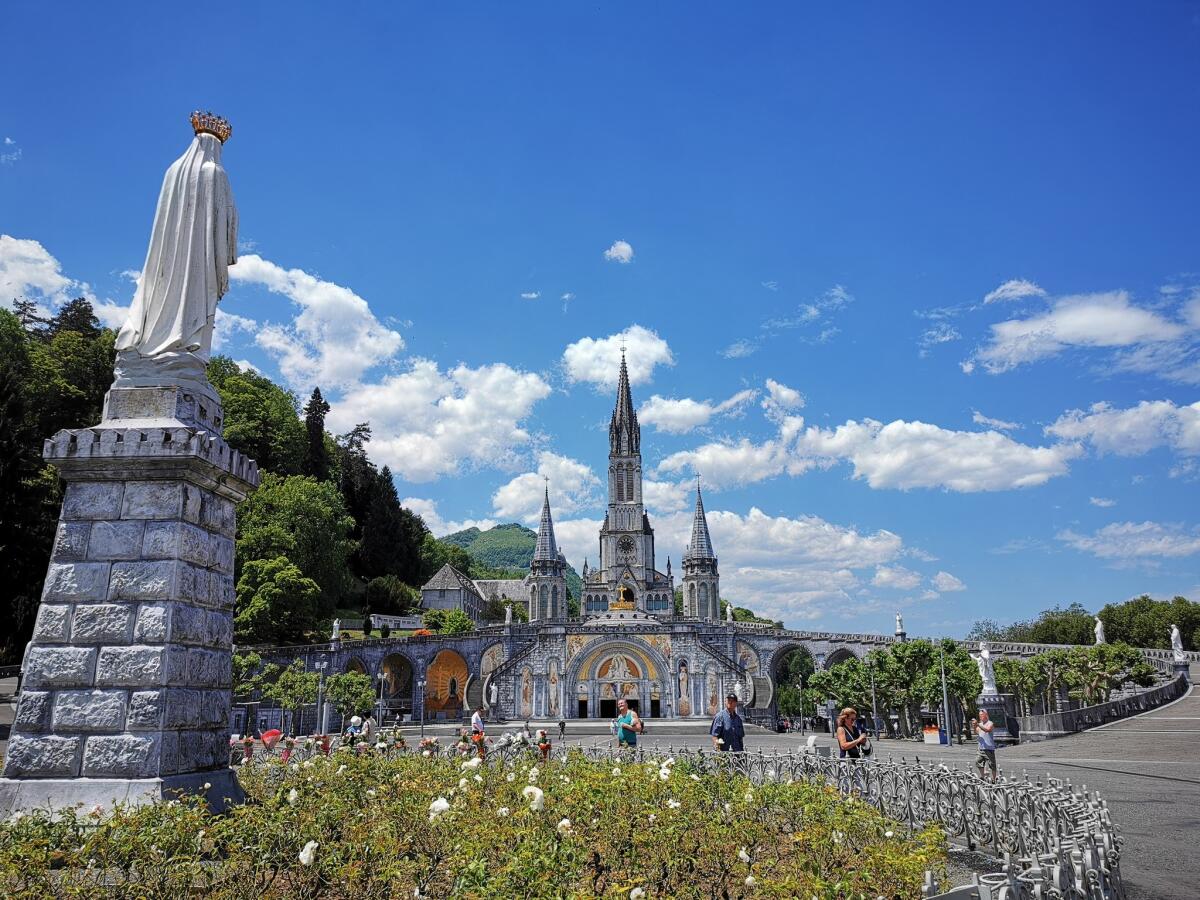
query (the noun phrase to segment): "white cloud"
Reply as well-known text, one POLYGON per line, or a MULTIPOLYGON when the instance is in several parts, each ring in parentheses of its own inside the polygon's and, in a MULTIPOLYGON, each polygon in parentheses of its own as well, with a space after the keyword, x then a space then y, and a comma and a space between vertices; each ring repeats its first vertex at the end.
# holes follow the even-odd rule
POLYGON ((22 155, 22 148, 18 147, 15 140, 10 137, 5 137, 3 141, 3 145, 6 149, 0 152, 0 165, 12 165, 21 159, 22 155))
POLYGON ((258 327, 257 321, 246 317, 226 312, 218 307, 215 318, 212 342, 212 349, 214 353, 219 352, 237 331, 254 334, 258 327))
POLYGON ((786 473, 797 476, 813 466, 813 461, 795 456, 793 445, 803 423, 802 417, 788 417, 781 419, 778 436, 756 444, 747 438, 712 442, 691 450, 680 451, 669 455, 660 462, 657 468, 660 473, 681 473, 701 472, 706 484, 716 489, 757 482, 786 473))
POLYGON ((1047 296, 1046 292, 1036 284, 1030 281, 1022 279, 1012 279, 1005 282, 984 297, 984 304, 990 304, 996 302, 1016 300, 1031 297, 1043 297, 1047 296))
POLYGON ((552 513, 557 516, 570 514, 579 510, 593 507, 598 501, 601 482, 588 466, 573 459, 548 451, 543 451, 537 454, 537 470, 519 475, 498 489, 492 496, 494 514, 499 518, 533 521, 539 517, 548 478, 552 513))
POLYGON ((652 395, 637 412, 640 423, 653 425, 659 431, 675 434, 687 433, 698 427, 705 425, 716 416, 739 411, 758 394, 755 390, 746 389, 717 404, 710 400, 697 401, 689 398, 675 399, 652 395))
POLYGON ((887 424, 865 418, 862 422, 852 420, 833 429, 808 427, 797 442, 796 451, 812 458, 817 464, 826 465, 841 459, 853 464, 855 478, 865 479, 872 488, 942 488, 962 492, 995 491, 1035 486, 1068 472, 1067 462, 1083 452, 1076 444, 1059 444, 1048 447, 1034 447, 1022 444, 998 432, 967 432, 951 430, 918 421, 897 420, 887 424))
POLYGON ((656 365, 674 365, 675 360, 668 344, 657 333, 635 323, 623 331, 603 338, 585 337, 567 346, 561 359, 570 382, 589 382, 600 388, 614 388, 618 379, 621 347, 626 346, 628 371, 631 384, 639 384, 651 380, 656 365))
POLYGON ((384 326, 378 321, 365 300, 348 288, 319 278, 299 269, 285 269, 254 254, 241 257, 229 271, 234 282, 259 285, 289 298, 301 309, 290 325, 267 324, 259 329, 256 342, 277 359, 283 377, 303 393, 315 385, 328 389, 355 385, 366 371, 391 357, 405 346, 400 334, 384 326))
POLYGON ((594 567, 599 562, 599 543, 598 536, 602 523, 601 519, 555 519, 555 534, 560 550, 575 569, 580 572, 585 558, 594 567))
POLYGON ((1163 524, 1148 521, 1140 523, 1127 522, 1110 524, 1089 535, 1082 535, 1066 529, 1057 535, 1058 539, 1076 549, 1104 559, 1111 559, 1119 562, 1152 561, 1164 558, 1180 558, 1200 553, 1200 529, 1184 527, 1178 524, 1163 524))
POLYGON ((627 242, 623 240, 616 240, 604 253, 604 258, 609 261, 614 261, 623 264, 627 264, 631 262, 634 256, 634 251, 631 245, 627 242))
POLYGON ((647 478, 643 482, 643 501, 649 510, 657 514, 666 514, 678 511, 688 507, 692 482, 687 480, 677 482, 659 481, 647 478))
POLYGON ((762 401, 761 405, 768 419, 773 422, 780 423, 792 411, 803 408, 806 402, 803 394, 799 391, 768 377, 765 382, 767 394, 762 401))
POLYGON ((942 344, 960 340, 962 336, 960 332, 949 323, 939 323, 924 331, 918 340, 919 354, 922 358, 926 357, 932 347, 942 344))
POLYGON ((540 296, 540 292, 536 291, 532 291, 530 292, 524 292, 520 295, 522 299, 531 300, 537 300, 540 296))
POLYGON ((953 575, 945 571, 938 571, 931 579, 931 583, 934 589, 942 593, 962 591, 966 589, 966 585, 959 579, 953 575))
POLYGON ((891 588, 901 590, 911 590, 917 587, 922 581, 922 576, 918 573, 901 566, 880 566, 876 570, 871 582, 875 587, 891 588))
POLYGON ((1141 455, 1159 447, 1167 447, 1184 456, 1200 456, 1200 402, 1185 406, 1178 406, 1170 400, 1141 401, 1136 407, 1118 409, 1105 402, 1096 403, 1087 411, 1073 409, 1045 428, 1046 433, 1062 439, 1087 441, 1099 452, 1127 456, 1141 455))
POLYGON ((102 301, 93 299, 92 304, 94 313, 103 326, 116 330, 120 329, 125 323, 129 315, 130 305, 121 305, 107 299, 102 301))
POLYGON ((771 291, 778 291, 778 282, 774 280, 770 280, 761 282, 761 286, 771 291))
POLYGON ((56 306, 70 299, 69 292, 79 284, 62 274, 60 262, 53 256, 36 240, 15 238, 6 234, 0 234, 0 304, 10 309, 14 299, 21 298, 42 302, 50 306, 56 306))
POLYGON ((977 362, 992 375, 1008 371, 1018 366, 1051 357, 1071 347, 1116 348, 1178 340, 1185 332, 1184 326, 1161 316, 1156 312, 1132 304, 1126 291, 1109 292, 1064 297, 1055 301, 1048 311, 1025 319, 1013 319, 991 325, 990 342, 975 351, 971 361, 977 362))
POLYGON ((730 344, 720 352, 722 356, 729 359, 744 358, 754 354, 760 348, 757 342, 747 339, 740 339, 730 344))
POLYGON ((329 416, 330 430, 344 432, 360 422, 370 421, 373 435, 369 450, 373 459, 389 465, 397 476, 419 483, 454 473, 465 467, 515 468, 531 436, 520 426, 538 402, 550 394, 552 388, 537 374, 522 372, 502 363, 474 368, 461 364, 443 373, 432 360, 415 359, 407 372, 388 375, 378 383, 353 386, 334 404, 329 416))
POLYGON ((1090 497, 1089 501, 1091 505, 1102 508, 1110 508, 1117 505, 1117 501, 1108 498, 1096 497, 1090 497))
POLYGON ((435 500, 412 497, 407 497, 400 502, 402 506, 421 516, 426 525, 435 537, 442 537, 474 526, 482 530, 488 530, 497 523, 491 519, 470 519, 459 521, 445 521, 438 512, 435 500))
POLYGON ((972 419, 974 423, 986 426, 992 429, 1005 432, 1021 428, 1021 424, 989 417, 984 415, 978 411, 974 411, 972 419))

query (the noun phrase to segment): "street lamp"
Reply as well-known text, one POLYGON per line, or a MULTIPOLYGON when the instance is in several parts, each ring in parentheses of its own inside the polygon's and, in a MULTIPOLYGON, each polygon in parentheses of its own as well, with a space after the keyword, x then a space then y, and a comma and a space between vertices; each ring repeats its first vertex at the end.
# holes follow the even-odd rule
POLYGON ((318 670, 319 674, 319 680, 317 704, 317 713, 318 719, 317 723, 319 734, 323 736, 326 732, 326 713, 324 701, 324 689, 325 671, 328 667, 328 660, 322 660, 314 663, 314 668, 318 670))
POLYGON ((380 670, 377 675, 379 687, 377 706, 377 716, 381 728, 382 726, 384 717, 383 714, 383 696, 386 674, 383 670, 380 670))
POLYGON ((417 681, 416 685, 420 693, 420 702, 421 706, 420 713, 420 735, 423 740, 424 736, 425 716, 425 689, 427 682, 424 679, 417 681))
POLYGON ((868 655, 867 662, 871 683, 872 705, 872 721, 875 733, 875 739, 879 740, 879 716, 877 708, 875 683, 873 669, 873 663, 868 655))
POLYGON ((803 697, 803 675, 798 675, 797 688, 800 708, 799 712, 801 725, 801 732, 803 737, 805 730, 805 723, 803 697))
POLYGON ((947 742, 947 746, 952 745, 951 737, 948 696, 944 662, 945 648, 943 643, 940 648, 940 669, 943 699, 943 714, 945 725, 947 742))

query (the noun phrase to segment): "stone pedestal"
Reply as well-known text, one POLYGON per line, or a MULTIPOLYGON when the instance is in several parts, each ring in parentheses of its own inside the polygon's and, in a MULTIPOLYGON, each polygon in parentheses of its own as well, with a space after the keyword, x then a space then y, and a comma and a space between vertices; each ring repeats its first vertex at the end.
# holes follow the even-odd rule
POLYGON ((109 391, 104 422, 94 428, 62 431, 45 443, 44 456, 68 483, 33 637, 25 655, 22 689, 0 782, 0 813, 39 806, 141 802, 179 790, 206 790, 214 807, 240 796, 229 763, 235 504, 258 484, 257 465, 230 448, 220 436, 221 409, 214 396, 197 396, 176 388, 136 387, 109 391))
POLYGON ((1015 706, 1012 694, 998 694, 982 694, 977 699, 977 709, 987 711, 990 719, 994 724, 993 735, 998 745, 1018 743, 1019 737, 1016 731, 1015 706))
POLYGON ((1172 667, 1173 677, 1177 677, 1182 674, 1191 684, 1190 669, 1190 664, 1186 661, 1173 661, 1172 667))

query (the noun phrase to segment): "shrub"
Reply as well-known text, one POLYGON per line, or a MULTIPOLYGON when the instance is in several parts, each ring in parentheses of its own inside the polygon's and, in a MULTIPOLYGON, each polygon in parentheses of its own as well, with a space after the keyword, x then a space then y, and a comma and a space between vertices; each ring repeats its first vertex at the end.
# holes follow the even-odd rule
POLYGON ((823 897, 919 897, 924 870, 944 868, 945 838, 933 827, 911 835, 868 806, 808 783, 755 785, 735 776, 692 776, 680 766, 662 777, 658 765, 589 762, 577 755, 530 770, 535 761, 491 765, 409 753, 394 757, 337 753, 300 765, 254 764, 239 773, 248 801, 222 817, 209 816, 198 798, 121 811, 106 819, 73 810, 52 819, 40 813, 0 826, 0 882, 6 896, 165 895, 331 897, 498 897, 627 896, 638 887, 652 897, 791 896, 823 897))

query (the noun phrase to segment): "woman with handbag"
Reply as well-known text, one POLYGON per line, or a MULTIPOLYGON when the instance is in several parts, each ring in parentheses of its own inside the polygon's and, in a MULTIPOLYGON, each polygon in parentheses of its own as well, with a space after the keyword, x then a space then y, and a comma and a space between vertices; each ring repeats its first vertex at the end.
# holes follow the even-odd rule
POLYGON ((853 708, 847 707, 842 710, 837 720, 835 735, 838 745, 840 758, 860 759, 869 753, 869 737, 866 733, 861 731, 857 723, 857 713, 853 708))

